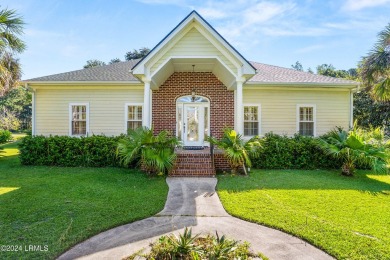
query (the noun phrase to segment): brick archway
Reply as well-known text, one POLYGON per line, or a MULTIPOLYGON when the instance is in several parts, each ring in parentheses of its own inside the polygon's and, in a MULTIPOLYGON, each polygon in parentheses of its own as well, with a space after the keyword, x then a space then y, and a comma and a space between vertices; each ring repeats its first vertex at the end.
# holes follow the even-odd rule
POLYGON ((208 97, 210 101, 210 129, 213 135, 219 139, 222 135, 222 131, 224 127, 234 127, 234 92, 228 90, 218 78, 211 72, 175 72, 160 86, 159 90, 152 90, 152 125, 156 133, 162 130, 167 130, 176 135, 176 100, 178 97, 191 94, 192 89, 196 88, 196 95, 208 97))

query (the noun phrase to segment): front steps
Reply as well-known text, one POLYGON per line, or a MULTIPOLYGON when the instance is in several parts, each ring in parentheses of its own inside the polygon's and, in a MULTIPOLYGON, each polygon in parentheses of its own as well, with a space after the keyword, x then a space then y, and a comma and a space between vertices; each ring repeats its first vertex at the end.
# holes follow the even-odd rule
POLYGON ((213 165, 210 153, 210 150, 207 148, 203 150, 188 150, 176 149, 177 158, 173 169, 169 175, 173 177, 215 177, 215 169, 213 165))

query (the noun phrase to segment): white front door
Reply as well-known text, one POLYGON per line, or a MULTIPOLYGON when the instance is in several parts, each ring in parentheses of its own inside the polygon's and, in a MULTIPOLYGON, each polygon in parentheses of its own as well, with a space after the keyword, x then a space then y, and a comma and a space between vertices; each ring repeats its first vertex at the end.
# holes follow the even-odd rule
POLYGON ((200 104, 184 104, 183 123, 182 132, 183 142, 185 146, 203 146, 204 140, 205 127, 204 123, 206 118, 204 118, 205 114, 204 106, 200 104))

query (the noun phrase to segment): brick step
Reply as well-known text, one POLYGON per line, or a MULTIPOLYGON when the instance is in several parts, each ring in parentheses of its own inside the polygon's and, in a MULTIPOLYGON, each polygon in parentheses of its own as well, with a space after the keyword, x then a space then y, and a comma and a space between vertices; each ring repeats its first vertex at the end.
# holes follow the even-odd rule
POLYGON ((177 156, 174 168, 170 174, 170 176, 185 177, 194 177, 198 176, 205 177, 211 177, 215 176, 215 170, 213 167, 211 158, 209 153, 201 154, 185 153, 181 153, 176 155, 177 156))

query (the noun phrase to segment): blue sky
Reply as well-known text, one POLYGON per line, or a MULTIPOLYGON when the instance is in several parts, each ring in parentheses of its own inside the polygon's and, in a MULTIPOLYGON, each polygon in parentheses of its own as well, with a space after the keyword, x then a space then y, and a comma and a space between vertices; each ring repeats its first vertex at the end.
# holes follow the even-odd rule
POLYGON ((377 33, 390 22, 390 0, 332 0, 328 1, 312 0, 268 0, 204 1, 182 0, 140 0, 136 1, 114 0, 2 0, 0 4, 2 8, 16 9, 26 22, 24 39, 28 47, 26 51, 19 56, 23 67, 24 79, 81 69, 88 59, 97 59, 107 62, 113 58, 124 59, 124 55, 127 51, 144 47, 152 48, 192 10, 196 10, 239 51, 249 60, 285 67, 289 67, 297 61, 301 62, 305 69, 325 63, 331 63, 338 69, 347 69, 355 67, 360 58, 370 50, 375 42, 377 33))

